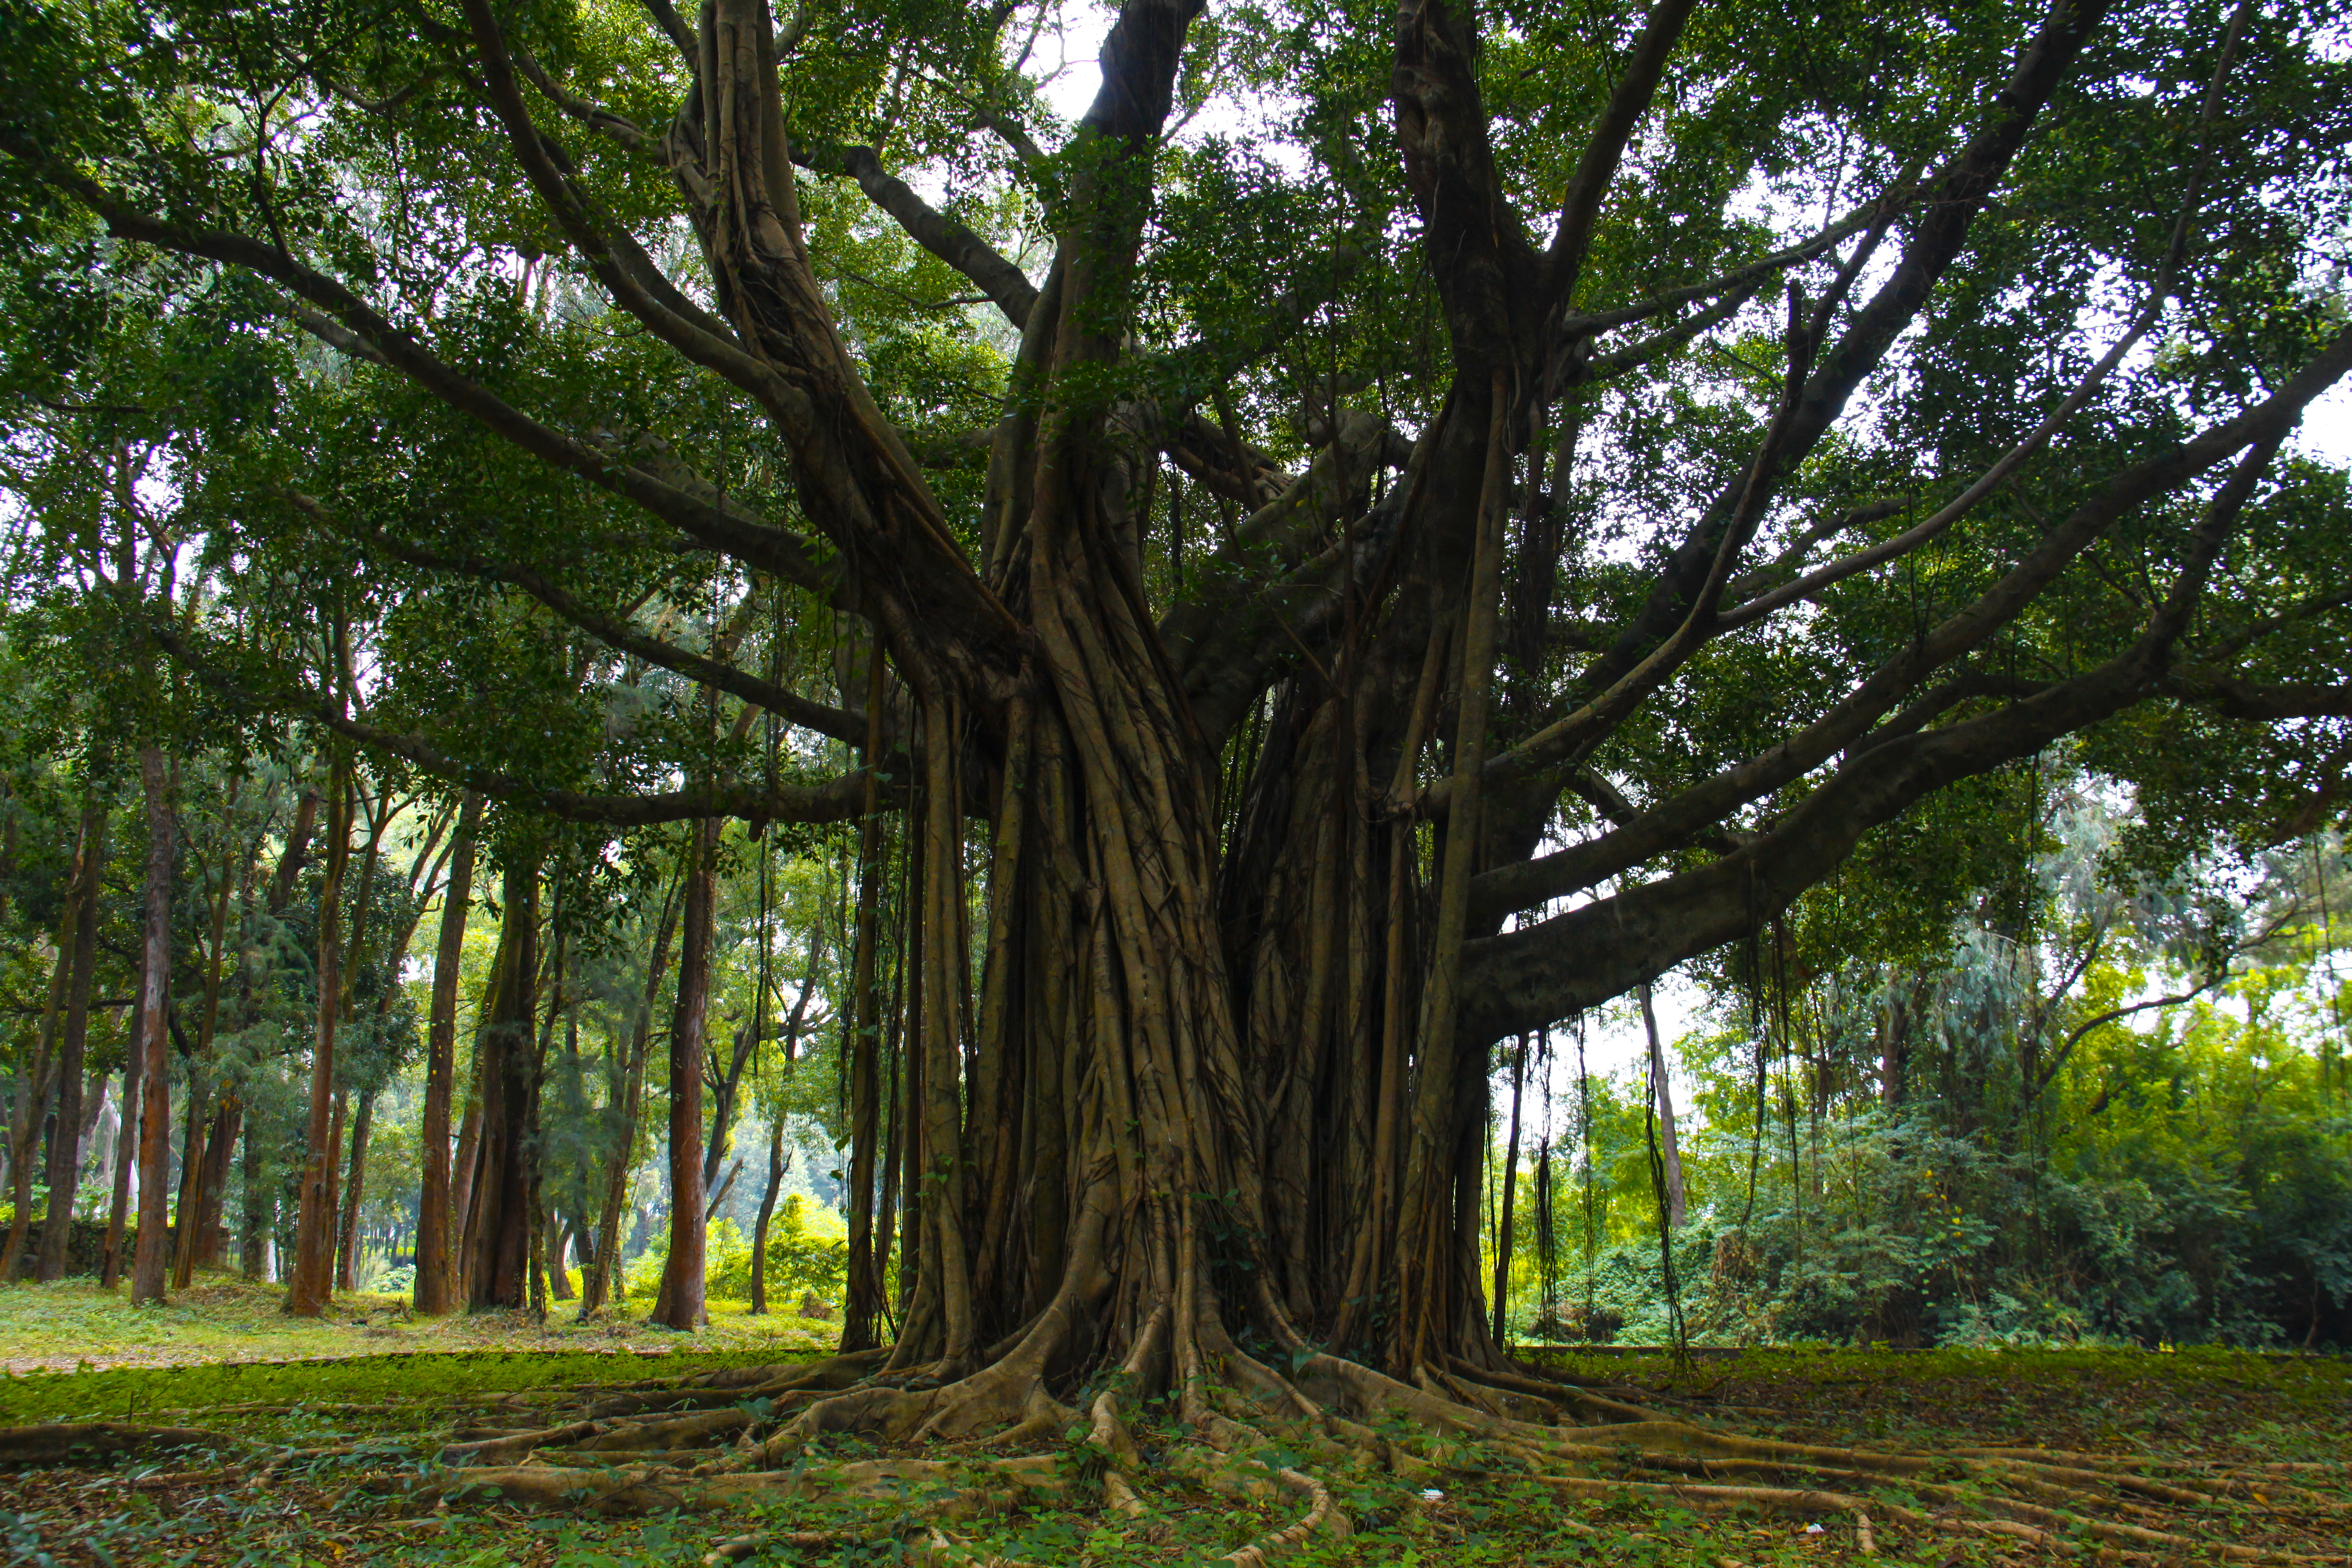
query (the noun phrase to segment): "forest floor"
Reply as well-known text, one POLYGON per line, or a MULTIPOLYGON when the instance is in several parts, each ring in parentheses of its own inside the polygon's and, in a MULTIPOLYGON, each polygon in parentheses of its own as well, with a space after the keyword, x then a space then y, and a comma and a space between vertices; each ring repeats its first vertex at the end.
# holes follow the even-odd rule
MULTIPOLYGON (((780 1360, 722 1314, 713 1333, 667 1337, 674 1356, 649 1365, 574 1340, 555 1348, 513 1330, 473 1344, 452 1324, 427 1356, 326 1349, 334 1341, 260 1340, 205 1362, 160 1365, 154 1344, 88 1342, 89 1370, 0 1381, 0 1426, 96 1419, 204 1427, 300 1457, 214 1467, 184 1456, 89 1468, 0 1469, 0 1551, 31 1564, 451 1563, 478 1568, 597 1568, 620 1563, 699 1563, 722 1542, 765 1531, 770 1545, 740 1549, 743 1561, 845 1564, 919 1562, 928 1527, 899 1503, 861 1506, 821 1487, 743 1513, 603 1519, 465 1502, 422 1510, 385 1478, 415 1477, 451 1435, 534 1417, 581 1390, 780 1360), (295 1363, 292 1353, 344 1357, 295 1363)), ((2352 1565, 2352 1361, 2210 1351, 1820 1352, 1775 1349, 1678 1368, 1664 1358, 1561 1358, 1558 1367, 1689 1401, 1688 1418, 1764 1437, 1927 1453, 2027 1446, 2203 1462, 2218 1473, 2273 1467, 2238 1499, 2210 1499, 2167 1528, 2352 1565)), ((1792 1568, 1854 1564, 2000 1568, 2067 1561, 2215 1561, 2216 1552, 2140 1555, 2087 1541, 2042 1542, 1900 1528, 1883 1514, 1871 1535, 1846 1511, 1804 1520, 1751 1512, 1696 1514, 1657 1493, 1570 1501, 1470 1447, 1432 1455, 1448 1468, 1441 1486, 1365 1466, 1327 1477, 1353 1533, 1313 1538, 1287 1562, 1304 1564, 1626 1564, 1633 1568, 1792 1568)), ((1139 1518, 1027 1500, 951 1526, 974 1565, 998 1561, 1097 1567, 1212 1562, 1296 1518, 1296 1500, 1219 1497, 1153 1470, 1139 1518)), ((0 1289, 0 1350, 26 1314, 20 1291, 0 1289)), ((824 1459, 892 1457, 855 1439, 828 1438, 824 1459)), ((1074 1443, 1057 1461, 1069 1477, 1086 1473, 1074 1443)), ((1889 1505, 1916 1501, 1897 1480, 1882 1489, 1889 1505)), ((1155 1452, 1148 1410, 1136 1436, 1155 1452)))
POLYGON ((754 1319, 740 1302, 713 1301, 711 1327, 689 1338, 646 1322, 651 1299, 633 1300, 589 1324, 575 1322, 577 1302, 555 1302, 544 1325, 513 1313, 494 1313, 421 1320, 409 1313, 405 1296, 339 1294, 320 1320, 295 1320, 282 1313, 283 1287, 250 1283, 232 1274, 207 1274, 159 1307, 131 1308, 127 1289, 103 1290, 89 1279, 0 1285, 0 1370, 9 1374, 253 1361, 335 1359, 408 1352, 576 1350, 656 1356, 687 1348, 761 1350, 768 1360, 829 1351, 837 1339, 837 1325, 783 1312, 754 1319))

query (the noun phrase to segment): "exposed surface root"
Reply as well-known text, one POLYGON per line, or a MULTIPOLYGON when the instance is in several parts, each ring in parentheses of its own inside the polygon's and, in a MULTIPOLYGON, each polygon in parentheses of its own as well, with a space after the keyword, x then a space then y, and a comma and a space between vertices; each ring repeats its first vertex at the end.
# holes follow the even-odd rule
MULTIPOLYGON (((1118 1364, 1077 1385, 1054 1368, 1066 1319, 1044 1312, 978 1371, 939 1384, 937 1363, 888 1372, 882 1353, 483 1402, 440 1430, 433 1466, 388 1473, 364 1447, 289 1448, 198 1428, 106 1422, 0 1430, 0 1466, 81 1465, 208 1448, 221 1457, 126 1479, 144 1494, 329 1472, 404 1511, 485 1505, 617 1518, 825 1504, 863 1516, 837 1529, 771 1531, 719 1540, 707 1562, 888 1542, 903 1561, 1019 1568, 957 1538, 1031 1509, 1081 1509, 1142 1543, 1162 1543, 1206 1494, 1249 1509, 1259 1533, 1218 1560, 1252 1568, 1356 1529, 1338 1499, 1368 1486, 1406 1497, 1375 1515, 1450 1529, 1445 1502, 1412 1503, 1410 1488, 1437 1499, 1466 1479, 1538 1485, 1559 1500, 1646 1501, 1710 1513, 1759 1512, 1849 1524, 1860 1555, 1879 1554, 1885 1531, 1904 1538, 1971 1536, 2053 1552, 2088 1542, 2124 1556, 2285 1563, 2324 1561, 2265 1543, 2340 1531, 2352 1505, 2323 1489, 2340 1466, 2204 1462, 2039 1448, 1973 1447, 1910 1453, 1791 1441, 1727 1429, 1677 1402, 1673 1415, 1581 1384, 1446 1357, 1403 1380, 1298 1343, 1251 1355, 1179 1296, 1152 1307, 1118 1364), (840 1437, 881 1446, 879 1457, 845 1456, 840 1437)), ((1593 1527, 1564 1515, 1544 1528, 1591 1535, 1593 1527)))
POLYGON ((0 1428, 0 1466, 58 1466, 80 1464, 128 1456, 192 1449, 243 1448, 249 1446, 247 1440, 201 1428, 144 1426, 123 1422, 99 1421, 0 1428))

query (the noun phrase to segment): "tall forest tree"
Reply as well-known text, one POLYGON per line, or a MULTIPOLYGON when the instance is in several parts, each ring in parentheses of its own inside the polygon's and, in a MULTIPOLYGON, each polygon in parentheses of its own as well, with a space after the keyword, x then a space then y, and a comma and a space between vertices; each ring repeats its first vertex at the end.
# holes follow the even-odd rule
MULTIPOLYGON (((222 558, 338 563, 383 605, 364 705, 284 657, 254 620, 136 614, 151 648, 226 705, 294 720, 489 800, 519 845, 534 816, 626 831, 690 822, 669 1060, 672 1248, 659 1316, 700 1318, 701 1082, 717 827, 857 824, 852 1055, 901 1040, 897 1115, 878 1071, 851 1065, 852 1350, 887 1304, 896 1332, 757 1451, 772 1467, 828 1426, 960 1436, 1024 1419, 1048 1430, 1084 1375, 1129 1373, 1092 1407, 1097 1440, 1121 1455, 1121 1401, 1163 1384, 1212 1432, 1211 1377, 1296 1406, 1481 1426, 1513 1398, 1578 1399, 1514 1364, 1485 1310, 1479 1239, 1493 1049, 1762 931, 1801 893, 2008 799, 2052 747, 2137 790, 2176 837, 2272 842, 2340 814, 2347 762, 2346 479, 2288 446, 2304 412, 2352 369, 2342 287, 2352 74, 2316 13, 2074 1, 1808 11, 1662 0, 1638 19, 1568 6, 1121 5, 1100 47, 1101 89, 1072 125, 1040 93, 1037 9, 878 4, 778 17, 765 3, 238 5, 127 0, 13 22, 0 177, 26 238, 11 282, 12 375, 72 399, 79 330, 134 291, 217 321, 243 417, 210 425, 197 508, 222 558), (760 713, 792 730, 783 759, 747 740, 760 713)), ((528 1082, 485 1070, 481 1169, 505 1207, 475 1209, 474 1300, 509 1300, 532 1192, 512 1142, 528 1082)), ((533 919, 507 938, 488 1038, 528 1051, 533 919)), ((510 910, 536 883, 508 847, 510 910)))

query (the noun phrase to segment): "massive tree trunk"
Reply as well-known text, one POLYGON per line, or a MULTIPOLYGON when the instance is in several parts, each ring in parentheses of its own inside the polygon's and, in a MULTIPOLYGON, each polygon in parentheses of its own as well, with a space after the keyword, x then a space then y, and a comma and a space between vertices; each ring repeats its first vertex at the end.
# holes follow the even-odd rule
POLYGON ((98 904, 105 860, 108 804, 95 780, 89 783, 78 836, 70 964, 56 1066, 57 1099, 47 1166, 47 1206, 37 1264, 37 1278, 45 1284, 64 1278, 75 1194, 80 1166, 83 1073, 90 999, 97 955, 98 904))
MULTIPOLYGON (((132 1266, 132 1303, 159 1302, 164 1299, 169 1260, 172 1190, 169 1179, 171 1125, 168 1097, 171 949, 171 899, 174 826, 165 761, 159 748, 142 748, 141 763, 149 840, 145 868, 142 981, 138 1022, 142 1082, 139 1109, 139 1230, 132 1266)), ((193 1161, 196 1153, 192 1138, 187 1157, 193 1161)))
POLYGON ((414 1305, 420 1315, 440 1315, 451 1310, 457 1296, 450 1244, 452 1206, 450 1123, 455 1069, 456 1018, 464 934, 472 898, 472 879, 482 806, 481 797, 468 791, 464 799, 453 848, 436 953, 428 1018, 426 1074, 421 1146, 422 1178, 415 1259, 414 1305))

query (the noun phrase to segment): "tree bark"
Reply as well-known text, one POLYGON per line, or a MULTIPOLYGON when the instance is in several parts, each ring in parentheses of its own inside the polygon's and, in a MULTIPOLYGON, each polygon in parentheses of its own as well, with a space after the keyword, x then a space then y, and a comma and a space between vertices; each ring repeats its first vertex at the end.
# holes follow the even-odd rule
MULTIPOLYGON (((479 1047, 480 1022, 478 1017, 476 1048, 469 1078, 469 1093, 453 1158, 449 1237, 450 1299, 452 1309, 467 1300, 470 1273, 469 1242, 473 1200, 480 1167, 482 1060, 479 1047)), ((493 1002, 496 978, 495 959, 493 972, 480 1002, 481 1017, 486 1017, 493 1002)))
POLYGON ((629 1181, 643 1104, 646 1071, 650 1049, 653 1014, 670 953, 681 892, 689 877, 682 875, 678 884, 665 898, 656 937, 635 1013, 620 1095, 622 1121, 607 1163, 605 1190, 592 1264, 583 1287, 580 1321, 586 1321, 615 1297, 622 1242, 622 1219, 626 1209, 629 1181))
POLYGON ((226 1194, 243 1119, 242 1100, 226 1094, 215 1108, 205 1146, 205 1164, 197 1207, 197 1240, 195 1265, 215 1269, 224 1267, 226 1242, 224 1220, 226 1194))
POLYGON ((44 1012, 34 1048, 20 1063, 10 1130, 9 1171, 13 1217, 5 1247, 0 1247, 0 1284, 16 1279, 33 1222, 32 1181, 35 1155, 54 1093, 57 1073, 55 1048, 65 994, 71 933, 77 923, 74 881, 69 878, 66 906, 60 922, 44 1012))
POLYGON ((161 1302, 165 1297, 171 1245, 170 1120, 168 1091, 172 879, 175 827, 165 761, 159 748, 142 747, 141 763, 149 841, 145 870, 143 951, 139 1035, 142 1079, 139 1116, 139 1230, 132 1265, 131 1303, 161 1302))
POLYGON ((1508 1343, 1507 1319, 1510 1267, 1514 1249, 1513 1226, 1516 1203, 1517 1163, 1520 1143, 1520 1121, 1528 1046, 1524 1036, 1517 1040, 1513 1055, 1511 1112, 1498 1200, 1495 1274, 1491 1299, 1493 1316, 1492 1339, 1498 1347, 1508 1343))
MULTIPOLYGON (((198 1076, 211 1068, 224 980, 225 948, 233 878, 227 850, 236 804, 244 782, 241 774, 232 776, 223 806, 224 826, 218 877, 205 954, 204 1001, 194 1053, 190 1064, 189 1115, 179 1225, 173 1272, 173 1289, 187 1289, 199 1261, 217 1262, 206 1256, 210 1249, 206 1215, 218 1210, 218 1184, 226 1172, 206 1144, 198 1076)), ((225 1084, 216 1088, 223 1102, 211 1120, 216 1124, 233 1101, 225 1084)))
POLYGON ((716 822, 704 818, 696 823, 689 841, 677 981, 668 1054, 670 1206, 669 1237, 662 1280, 651 1320, 685 1332, 706 1325, 704 1206, 702 1171, 701 1089, 712 939, 716 822))
POLYGON ((341 910, 343 880, 349 856, 354 784, 349 755, 339 749, 331 765, 327 795, 326 864, 318 912, 317 1007, 303 1163, 299 1186, 294 1257, 288 1273, 287 1312, 297 1317, 317 1317, 331 1296, 335 1220, 334 1187, 341 1144, 330 1120, 335 1099, 335 1045, 341 1007, 341 910))
POLYGON ((361 1212, 364 1200, 365 1168, 377 1091, 363 1089, 359 1094, 359 1108, 352 1126, 348 1173, 341 1197, 341 1216, 337 1279, 339 1289, 356 1290, 356 1275, 361 1246, 361 1212))
POLYGON ((242 1129, 242 1199, 240 1219, 240 1275, 248 1281, 260 1281, 265 1276, 265 1237, 271 1222, 272 1205, 263 1182, 263 1165, 255 1121, 247 1120, 242 1129))
POLYGON ((47 1165, 48 1202, 37 1259, 37 1278, 46 1284, 64 1278, 75 1194, 79 1175, 82 1085, 90 997, 97 954, 98 902, 106 856, 108 804, 95 781, 88 784, 78 841, 74 927, 64 1017, 57 1061, 58 1097, 47 1165))
POLYGON ((1648 1046, 1648 1079, 1658 1117, 1662 1163, 1669 1228, 1680 1229, 1685 1222, 1685 1198, 1683 1166, 1680 1158, 1675 1110, 1663 1046, 1654 1014, 1650 983, 1644 982, 1636 988, 1648 1046))
POLYGON ((865 707, 868 723, 866 750, 866 794, 857 837, 856 908, 849 994, 841 1013, 850 1060, 848 1069, 850 1154, 845 1196, 848 1256, 840 1349, 846 1354, 876 1346, 884 1302, 884 1279, 889 1237, 876 1231, 876 1160, 879 1139, 881 1010, 878 980, 883 831, 879 773, 883 730, 884 653, 878 637, 871 641, 865 707))
POLYGON ((470 1193, 464 1243, 467 1303, 470 1308, 522 1310, 528 1300, 537 1189, 536 1058, 540 850, 532 845, 509 847, 503 868, 503 910, 498 964, 477 1042, 481 1099, 476 1175, 470 1193))
POLYGON ((570 1220, 559 1215, 549 1218, 547 1233, 551 1237, 547 1254, 547 1268, 551 1297, 553 1300, 569 1301, 576 1299, 577 1293, 571 1282, 568 1267, 572 1231, 570 1220))
POLYGON ((413 1300, 418 1314, 437 1316, 453 1310, 456 1278, 450 1247, 452 1201, 450 1129, 455 1066, 456 1017, 465 930, 470 908, 473 872, 483 804, 479 795, 466 793, 455 838, 437 942, 430 1002, 421 1155, 422 1174, 413 1300))
MULTIPOLYGON (((100 1288, 111 1290, 119 1281, 123 1268, 122 1244, 129 1228, 136 1178, 144 1063, 142 1039, 135 1017, 126 1054, 112 1174, 112 1194, 100 1273, 100 1288)), ((137 993, 143 992, 143 956, 137 993)))
POLYGON ((788 1163, 782 1145, 783 1118, 780 1111, 772 1121, 767 1179, 755 1226, 749 1311, 751 1315, 764 1315, 768 1312, 766 1281, 768 1248, 772 1215, 788 1163))

